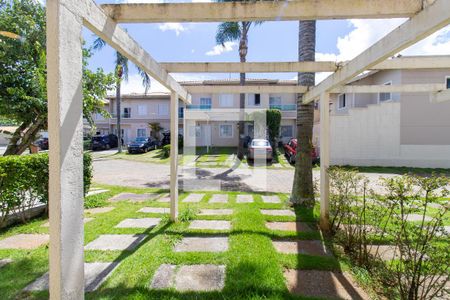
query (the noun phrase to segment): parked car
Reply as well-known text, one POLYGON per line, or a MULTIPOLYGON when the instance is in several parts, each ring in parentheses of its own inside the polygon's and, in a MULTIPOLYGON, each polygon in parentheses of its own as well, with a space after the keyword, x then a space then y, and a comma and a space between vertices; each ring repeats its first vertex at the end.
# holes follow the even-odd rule
POLYGON ((109 135, 99 135, 93 136, 91 140, 92 142, 92 149, 93 151, 100 150, 106 150, 112 148, 118 147, 118 138, 116 135, 112 134, 107 134, 109 135))
POLYGON ((269 162, 272 162, 273 158, 273 150, 268 140, 266 139, 253 139, 249 145, 248 148, 247 160, 252 161, 255 159, 265 159, 269 162))
POLYGON ((49 143, 48 138, 42 138, 40 139, 36 142, 36 145, 42 150, 48 150, 49 148, 49 143))
MULTIPOLYGON (((289 142, 284 145, 284 150, 285 156, 289 162, 290 164, 294 164, 297 150, 297 138, 293 138, 289 140, 289 142)), ((311 154, 313 164, 315 164, 319 162, 319 158, 316 151, 314 147, 313 148, 311 154)))
MULTIPOLYGON (((170 135, 171 137, 170 131, 167 131, 162 133, 163 135, 163 139, 162 137, 161 144, 162 146, 170 144, 170 135)), ((182 134, 178 134, 178 139, 179 145, 182 145, 183 141, 183 136, 182 134)))
POLYGON ((160 146, 160 142, 155 139, 151 137, 145 138, 147 137, 139 137, 127 145, 128 151, 130 153, 144 153, 150 151, 148 150, 153 150, 157 149, 158 146, 160 146))

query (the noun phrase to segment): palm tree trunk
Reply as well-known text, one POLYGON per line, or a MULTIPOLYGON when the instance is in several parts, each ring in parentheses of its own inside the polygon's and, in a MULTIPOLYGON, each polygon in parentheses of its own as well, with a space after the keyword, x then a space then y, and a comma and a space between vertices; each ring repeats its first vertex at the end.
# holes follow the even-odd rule
POLYGON ((121 123, 121 80, 120 77, 117 81, 116 88, 116 109, 117 121, 116 128, 117 126, 118 145, 118 153, 122 153, 122 142, 121 123))
MULTIPOLYGON (((312 157, 311 159, 314 113, 314 103, 302 104, 302 96, 299 95, 297 101, 297 150, 294 179, 291 197, 291 202, 301 204, 307 206, 314 206, 314 194, 312 168, 312 157)), ((299 43, 298 47, 299 55, 299 61, 315 61, 316 27, 316 21, 299 21, 299 43)), ((305 86, 314 86, 315 82, 315 73, 298 73, 298 84, 305 86)))
MULTIPOLYGON (((239 106, 240 110, 238 128, 239 126, 239 137, 238 152, 237 157, 241 160, 244 156, 244 138, 243 140, 245 130, 244 129, 245 123, 244 119, 245 115, 244 110, 245 112, 245 94, 241 92, 240 97, 240 102, 239 106)), ((241 63, 246 62, 246 57, 248 50, 248 29, 249 25, 248 22, 242 22, 242 32, 239 45, 239 49, 240 61, 241 63)), ((243 86, 245 85, 246 75, 245 73, 240 73, 240 85, 243 86)))

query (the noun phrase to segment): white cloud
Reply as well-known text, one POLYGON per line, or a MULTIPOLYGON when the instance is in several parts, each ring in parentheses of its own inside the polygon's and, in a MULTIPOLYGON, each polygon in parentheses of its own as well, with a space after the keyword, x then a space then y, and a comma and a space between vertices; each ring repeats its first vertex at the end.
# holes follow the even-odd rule
POLYGON ((213 47, 213 49, 205 53, 205 55, 210 56, 217 56, 222 54, 223 53, 233 51, 233 47, 237 45, 237 42, 225 42, 224 45, 217 45, 213 47))
POLYGON ((161 31, 174 31, 178 37, 182 32, 189 30, 180 23, 164 23, 158 26, 161 31))
MULTIPOLYGON (((406 21, 404 19, 389 19, 385 20, 351 20, 347 21, 355 28, 344 37, 338 37, 336 46, 339 53, 316 53, 316 60, 321 61, 346 61, 354 58, 401 24, 406 21)), ((433 55, 446 54, 450 53, 450 25, 432 35, 426 39, 408 48, 400 53, 404 55, 433 55)))

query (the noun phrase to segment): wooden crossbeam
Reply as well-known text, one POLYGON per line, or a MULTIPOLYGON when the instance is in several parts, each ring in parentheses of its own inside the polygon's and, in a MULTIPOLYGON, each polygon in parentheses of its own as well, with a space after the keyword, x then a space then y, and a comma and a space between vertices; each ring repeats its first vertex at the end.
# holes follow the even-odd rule
POLYGON ((450 23, 450 1, 446 0, 436 0, 434 3, 428 6, 422 11, 407 21, 387 35, 368 49, 346 64, 340 69, 331 75, 303 96, 303 102, 308 103, 318 98, 321 94, 347 82, 364 71, 371 68, 384 60, 419 41, 436 31, 444 27, 450 23))
POLYGON ((238 2, 208 3, 146 3, 106 4, 101 6, 116 22, 131 23, 186 22, 219 22, 250 21, 264 21, 330 19, 360 19, 367 18, 371 19, 390 18, 410 17, 421 11, 423 4, 423 0, 397 0, 393 1, 379 0, 296 0, 294 1, 260 1, 238 2))
POLYGON ((118 51, 127 58, 146 72, 165 87, 174 92, 186 103, 190 103, 191 97, 185 89, 161 67, 155 59, 149 54, 124 30, 99 7, 91 0, 60 0, 63 5, 76 14, 83 17, 83 24, 101 38, 113 48, 118 51))

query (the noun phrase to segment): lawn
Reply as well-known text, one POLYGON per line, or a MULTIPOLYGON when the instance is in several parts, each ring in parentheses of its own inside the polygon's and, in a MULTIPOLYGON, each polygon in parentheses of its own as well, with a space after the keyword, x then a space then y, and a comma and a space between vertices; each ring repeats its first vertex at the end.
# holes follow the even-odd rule
MULTIPOLYGON (((116 208, 108 213, 90 215, 95 219, 85 224, 85 245, 94 240, 101 234, 146 234, 145 240, 134 251, 85 251, 85 262, 107 262, 116 261, 121 263, 98 290, 86 295, 87 299, 194 299, 206 299, 297 299, 289 294, 284 281, 283 268, 293 268, 331 270, 338 270, 343 267, 336 258, 305 255, 278 254, 270 243, 273 238, 322 239, 321 234, 317 231, 305 233, 274 231, 265 228, 265 220, 292 221, 297 219, 310 223, 313 228, 317 220, 318 210, 297 209, 296 216, 265 216, 260 213, 259 208, 274 209, 286 208, 287 194, 278 194, 283 203, 277 204, 262 203, 261 194, 252 194, 255 202, 247 204, 235 203, 237 193, 228 193, 229 199, 227 204, 212 204, 208 202, 213 193, 207 191, 201 203, 186 204, 180 201, 180 215, 187 217, 191 215, 196 219, 230 220, 233 228, 228 232, 220 231, 187 229, 190 221, 171 223, 166 216, 159 215, 163 220, 158 226, 150 230, 125 228, 114 228, 118 223, 127 218, 158 217, 158 215, 136 212, 143 207, 168 207, 168 203, 161 203, 154 201, 147 201, 140 203, 122 202, 106 203, 116 208), (151 290, 149 285, 158 267, 164 263, 176 264, 220 264, 226 266, 226 278, 223 292, 201 292, 179 293, 173 289, 165 290, 151 290), (173 246, 184 236, 207 236, 227 233, 229 237, 229 250, 221 253, 206 253, 198 252, 182 253, 173 251, 173 246), (233 208, 233 214, 228 216, 199 216, 191 213, 201 208, 233 208)), ((0 250, 0 258, 11 258, 14 262, 3 267, 0 273, 0 289, 2 293, 2 299, 21 298, 34 299, 47 299, 48 292, 23 293, 22 289, 48 270, 48 246, 42 246, 35 250, 0 250)), ((40 226, 47 222, 46 218, 39 218, 29 223, 0 231, 0 240, 19 233, 48 233, 48 228, 40 226)), ((156 191, 151 189, 133 189, 109 186, 102 186, 111 192, 94 196, 87 202, 92 206, 105 204, 106 199, 120 192, 132 192, 139 193, 156 191)), ((181 200, 188 194, 180 194, 181 200)))

